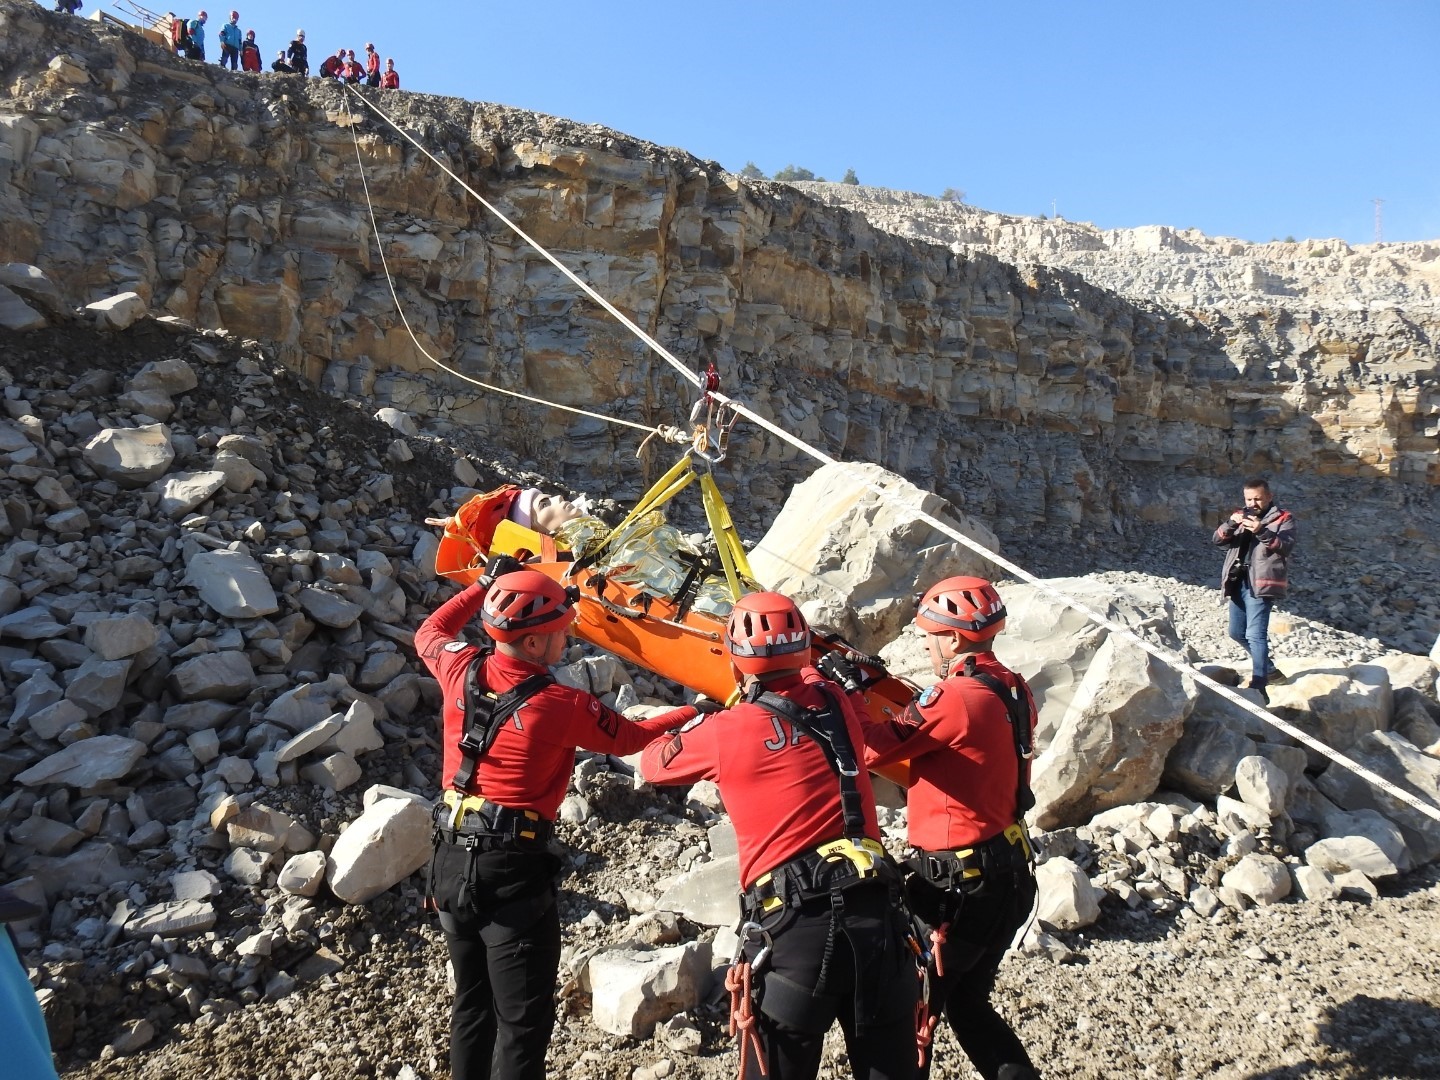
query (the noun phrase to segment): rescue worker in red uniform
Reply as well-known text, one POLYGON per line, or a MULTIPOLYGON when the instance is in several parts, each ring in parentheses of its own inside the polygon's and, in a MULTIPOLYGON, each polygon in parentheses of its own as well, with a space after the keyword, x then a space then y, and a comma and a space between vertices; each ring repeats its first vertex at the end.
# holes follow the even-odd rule
MULTIPOLYGON (((1038 1074, 1016 1035, 989 1000, 1001 961, 1018 928, 1027 920, 1036 896, 1033 862, 1021 815, 1034 804, 1028 781, 1036 709, 1027 684, 997 660, 990 646, 1005 624, 1006 609, 992 583, 977 577, 951 577, 938 582, 922 597, 915 623, 924 632, 932 668, 941 681, 926 690, 894 721, 866 726, 866 763, 871 769, 909 760, 908 837, 918 854, 905 886, 909 909, 931 929, 935 955, 930 976, 929 1010, 937 1017, 942 1011, 978 1073, 987 1080, 1038 1080, 1038 1074)), ((861 671, 837 652, 821 658, 820 669, 850 691, 860 687, 861 671)))
POLYGON ((856 1078, 911 1078, 916 1068, 914 1013, 918 984, 914 955, 907 945, 908 922, 899 905, 899 872, 881 847, 870 780, 856 756, 864 751, 861 721, 840 689, 807 666, 811 632, 797 607, 778 593, 753 593, 736 602, 727 624, 726 645, 745 699, 728 710, 704 717, 646 747, 641 766, 644 779, 655 784, 689 784, 706 778, 717 783, 736 830, 742 892, 742 955, 731 970, 732 1023, 741 1033, 742 1076, 761 1063, 769 1080, 816 1077, 826 1031, 839 1019, 856 1078))
POLYGON ((504 556, 497 556, 480 580, 442 605, 419 627, 414 645, 443 692, 443 797, 436 807, 435 849, 430 866, 428 896, 438 911, 456 979, 451 1026, 450 1068, 453 1080, 541 1080, 555 1017, 553 995, 561 948, 556 882, 563 862, 551 848, 554 818, 567 790, 577 747, 620 756, 637 752, 657 736, 696 717, 691 705, 639 722, 630 722, 588 693, 556 683, 548 670, 563 657, 575 601, 557 582, 504 556), (483 651, 459 636, 477 610, 495 649, 483 651))

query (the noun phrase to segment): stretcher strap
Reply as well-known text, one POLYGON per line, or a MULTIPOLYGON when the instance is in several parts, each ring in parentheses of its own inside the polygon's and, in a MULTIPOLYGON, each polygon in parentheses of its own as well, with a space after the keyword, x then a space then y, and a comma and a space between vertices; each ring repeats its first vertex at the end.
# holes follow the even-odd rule
POLYGON ((705 511, 723 567, 732 600, 738 601, 746 591, 739 578, 753 579, 753 573, 726 504, 711 474, 707 473, 700 477, 701 488, 705 511))

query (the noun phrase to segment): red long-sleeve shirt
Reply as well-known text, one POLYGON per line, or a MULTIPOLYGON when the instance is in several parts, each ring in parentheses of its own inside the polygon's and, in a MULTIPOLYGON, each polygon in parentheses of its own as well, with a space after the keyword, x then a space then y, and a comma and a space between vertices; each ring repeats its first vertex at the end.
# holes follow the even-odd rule
MULTIPOLYGON (((956 675, 928 689, 895 720, 866 726, 866 766, 877 767, 909 759, 912 783, 908 793, 908 839, 914 847, 932 852, 968 847, 995 836, 1017 820, 1017 755, 1004 701, 979 680, 956 675)), ((998 678, 1004 685, 1022 688, 1030 707, 1032 733, 1036 709, 1025 681, 1001 664, 991 651, 974 655, 976 669, 998 678)))
MULTIPOLYGON (((736 831, 742 888, 748 888, 758 877, 795 856, 846 835, 838 779, 817 742, 791 730, 790 725, 756 704, 743 703, 708 716, 646 746, 641 763, 642 776, 654 784, 685 784, 708 778, 716 783, 736 831)), ((813 684, 823 678, 811 668, 799 675, 771 682, 765 687, 807 708, 822 708, 826 700, 813 684)), ((862 769, 856 780, 860 791, 867 838, 880 839, 869 775, 862 769)), ((832 684, 833 695, 839 702, 857 755, 864 744, 859 717, 841 691, 832 684)))
MULTIPOLYGON (((619 755, 634 754, 654 738, 693 719, 698 713, 690 705, 638 722, 628 720, 586 692, 554 683, 533 696, 505 723, 479 764, 469 792, 514 809, 531 809, 552 821, 567 790, 577 748, 619 755)), ((415 649, 440 684, 444 700, 442 724, 443 754, 441 785, 448 789, 461 761, 459 746, 465 723, 465 674, 479 650, 457 636, 483 605, 485 590, 475 584, 456 595, 429 616, 416 633, 415 649)), ((482 676, 489 690, 502 694, 530 676, 547 670, 542 666, 496 653, 485 659, 482 676)))

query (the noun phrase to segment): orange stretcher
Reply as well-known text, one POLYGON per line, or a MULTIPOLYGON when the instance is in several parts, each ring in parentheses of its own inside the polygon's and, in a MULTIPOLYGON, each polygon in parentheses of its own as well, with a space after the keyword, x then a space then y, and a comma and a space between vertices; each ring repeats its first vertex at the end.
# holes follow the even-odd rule
MULTIPOLYGON (((595 556, 579 559, 550 537, 506 519, 495 521, 490 506, 499 491, 476 496, 446 521, 436 558, 436 573, 468 586, 481 577, 489 555, 509 554, 564 585, 575 586, 580 595, 574 632, 581 638, 643 668, 723 703, 735 700, 739 693, 724 644, 724 618, 688 608, 683 597, 659 596, 595 570, 595 556)), ((722 566, 736 599, 746 591, 741 582, 751 576, 745 556, 713 477, 706 471, 697 475, 722 566)), ((867 714, 877 722, 897 718, 916 693, 916 688, 901 679, 881 674, 862 689, 867 714)), ((621 533, 629 522, 660 505, 697 477, 688 453, 637 505, 611 536, 621 533)), ((813 634, 812 664, 828 651, 850 648, 838 635, 813 634)), ((909 771, 902 766, 880 771, 903 786, 909 771)))

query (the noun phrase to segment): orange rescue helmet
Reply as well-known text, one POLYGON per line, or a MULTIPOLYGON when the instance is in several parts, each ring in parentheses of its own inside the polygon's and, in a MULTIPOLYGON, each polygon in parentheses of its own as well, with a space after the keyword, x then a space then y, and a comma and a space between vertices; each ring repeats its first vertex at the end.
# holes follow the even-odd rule
POLYGON ((937 634, 954 631, 967 641, 979 643, 995 637, 1005 627, 1006 609, 992 582, 979 577, 957 576, 944 579, 930 588, 921 598, 915 621, 917 626, 926 633, 937 634))
POLYGON ((482 622, 489 636, 497 642, 514 642, 531 633, 546 634, 564 631, 577 617, 573 598, 564 587, 546 575, 534 570, 519 570, 501 576, 492 585, 486 595, 482 610, 482 622))
POLYGON ((735 603, 727 623, 726 641, 732 664, 741 674, 754 675, 803 667, 809 660, 811 641, 810 629, 804 617, 793 601, 777 592, 759 592, 746 595, 735 603))

